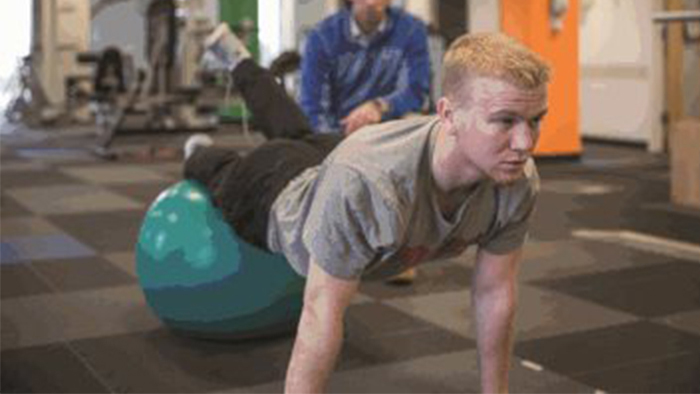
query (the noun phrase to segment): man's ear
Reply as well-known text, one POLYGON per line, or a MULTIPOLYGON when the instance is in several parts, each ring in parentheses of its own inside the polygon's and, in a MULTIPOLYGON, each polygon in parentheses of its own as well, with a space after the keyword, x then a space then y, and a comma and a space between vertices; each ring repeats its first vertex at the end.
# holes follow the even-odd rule
POLYGON ((439 117, 444 126, 444 130, 450 135, 454 134, 456 129, 455 118, 455 109, 453 103, 448 97, 443 97, 438 100, 436 107, 436 110, 439 117))

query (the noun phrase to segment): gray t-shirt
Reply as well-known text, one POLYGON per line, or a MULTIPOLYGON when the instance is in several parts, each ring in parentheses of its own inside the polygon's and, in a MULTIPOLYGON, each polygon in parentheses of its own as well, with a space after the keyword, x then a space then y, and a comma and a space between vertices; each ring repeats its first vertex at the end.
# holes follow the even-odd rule
POLYGON ((340 144, 321 165, 308 169, 291 181, 276 199, 271 209, 268 230, 268 247, 274 252, 283 253, 297 273, 306 276, 311 257, 329 274, 341 278, 386 278, 427 260, 452 257, 462 253, 469 245, 476 244, 488 251, 500 254, 515 250, 524 243, 539 184, 539 180, 533 160, 528 161, 525 171, 526 176, 508 186, 500 186, 489 180, 482 181, 474 187, 451 218, 445 219, 438 206, 430 168, 431 156, 440 121, 433 117, 422 117, 379 124, 355 133, 340 144))

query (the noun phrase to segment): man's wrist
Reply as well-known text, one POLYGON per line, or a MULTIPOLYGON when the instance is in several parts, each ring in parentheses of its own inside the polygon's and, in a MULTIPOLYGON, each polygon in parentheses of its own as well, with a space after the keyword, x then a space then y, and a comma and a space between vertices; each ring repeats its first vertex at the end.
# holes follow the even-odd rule
POLYGON ((382 117, 387 113, 389 112, 390 108, 390 104, 385 99, 379 98, 377 98, 372 100, 372 102, 375 107, 379 112, 382 117))

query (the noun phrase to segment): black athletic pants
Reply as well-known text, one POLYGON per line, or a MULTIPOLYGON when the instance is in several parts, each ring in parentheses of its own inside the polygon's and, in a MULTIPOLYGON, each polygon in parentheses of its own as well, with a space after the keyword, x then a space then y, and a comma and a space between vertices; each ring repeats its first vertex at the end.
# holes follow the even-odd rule
POLYGON ((185 163, 184 177, 198 181, 207 187, 214 199, 214 204, 222 210, 224 217, 242 239, 266 250, 268 216, 273 202, 289 181, 308 168, 320 164, 342 139, 342 135, 313 134, 310 125, 300 108, 269 72, 251 60, 243 60, 232 73, 233 82, 250 110, 258 127, 268 140, 243 158, 233 150, 217 147, 198 148, 185 163))

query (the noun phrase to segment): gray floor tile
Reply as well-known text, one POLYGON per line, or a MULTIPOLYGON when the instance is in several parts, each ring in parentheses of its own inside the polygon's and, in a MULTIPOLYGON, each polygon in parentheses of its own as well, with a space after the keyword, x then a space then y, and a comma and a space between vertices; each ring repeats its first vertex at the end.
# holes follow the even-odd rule
POLYGON ((655 319, 654 322, 661 324, 665 324, 677 329, 685 331, 700 336, 700 307, 696 310, 667 316, 655 319))
MULTIPOLYGON (((519 291, 519 303, 515 326, 516 341, 521 341, 615 325, 636 320, 634 316, 605 308, 595 304, 554 292, 544 291, 528 285, 521 285, 519 291)), ((403 311, 464 336, 475 339, 476 333, 473 323, 472 301, 469 290, 392 300, 387 303, 403 311)))
POLYGON ((696 309, 700 306, 700 265, 689 262, 673 260, 664 264, 618 270, 595 274, 545 281, 535 282, 538 284, 577 297, 592 301, 608 307, 635 314, 639 316, 652 317, 663 316, 696 309))
POLYGON ((375 302, 354 306, 348 310, 346 317, 346 328, 348 335, 355 336, 362 338, 381 336, 389 336, 401 332, 421 331, 429 329, 434 325, 424 320, 418 319, 413 315, 384 304, 375 302))
POLYGON ((99 337, 154 329, 162 326, 145 303, 141 290, 138 286, 126 286, 98 290, 51 294, 14 298, 4 300, 0 311, 2 315, 3 339, 2 345, 4 349, 24 347, 84 338, 99 337))
POLYGON ((584 300, 553 292, 540 289, 531 286, 523 285, 520 288, 518 311, 516 321, 516 335, 517 341, 526 341, 531 339, 540 338, 612 326, 632 322, 638 320, 635 316, 601 306, 584 300))
POLYGON ((135 284, 137 280, 101 257, 89 257, 85 258, 64 259, 55 261, 43 261, 31 263, 32 268, 37 272, 58 291, 73 291, 135 284))
POLYGON ((1 366, 2 378, 0 382, 0 390, 4 393, 109 393, 110 389, 105 386, 74 353, 64 345, 57 344, 26 349, 3 351, 1 355, 1 366))
POLYGON ((475 338, 472 334, 473 330, 471 326, 472 319, 471 312, 471 295, 469 290, 462 290, 436 294, 432 294, 413 297, 398 298, 385 301, 388 304, 406 313, 451 331, 456 334, 469 338, 475 338))
POLYGON ((524 257, 520 270, 520 279, 524 281, 559 278, 584 274, 590 274, 624 268, 638 267, 668 262, 668 257, 658 254, 643 252, 629 247, 602 242, 586 241, 570 239, 550 242, 529 242, 525 247, 524 257))
POLYGON ((691 349, 700 349, 700 337, 689 334, 667 327, 647 322, 637 322, 559 336, 528 341, 518 343, 515 347, 515 354, 519 357, 530 360, 558 373, 573 376, 607 370, 645 361, 668 357, 687 352, 691 349))
POLYGON ((0 224, 0 234, 3 239, 18 237, 35 236, 54 234, 58 233, 61 231, 52 224, 43 218, 34 216, 20 217, 13 217, 5 218, 4 215, 0 224))
POLYGON ((92 249, 66 234, 56 234, 52 235, 46 235, 9 238, 2 242, 3 248, 9 248, 12 252, 7 255, 3 253, 1 264, 10 264, 30 261, 41 260, 85 257, 94 255, 96 253, 92 249))
POLYGON ((60 214, 98 212, 131 209, 142 209, 144 204, 95 186, 71 185, 58 186, 34 187, 13 189, 5 192, 33 212, 41 214, 60 214))
POLYGON ((65 168, 60 171, 70 176, 84 181, 88 183, 103 184, 123 184, 136 183, 159 182, 169 180, 173 178, 161 172, 150 170, 144 166, 126 165, 120 165, 79 168, 65 168))
POLYGON ((129 211, 121 211, 77 214, 71 215, 57 215, 48 217, 49 221, 99 252, 100 254, 133 250, 138 238, 139 231, 144 217, 144 211, 127 210, 129 211))

